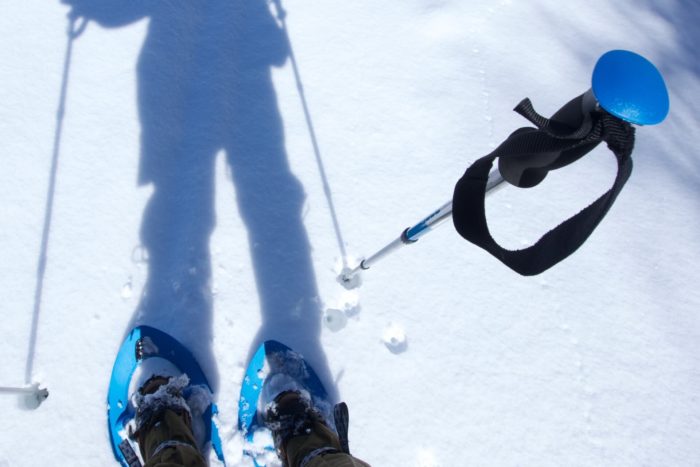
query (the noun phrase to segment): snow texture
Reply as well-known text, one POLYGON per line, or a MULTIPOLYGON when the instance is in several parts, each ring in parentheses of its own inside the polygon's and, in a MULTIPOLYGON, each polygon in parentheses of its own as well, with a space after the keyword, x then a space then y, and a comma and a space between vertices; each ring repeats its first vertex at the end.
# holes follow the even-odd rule
MULTIPOLYGON (((0 467, 113 465, 107 430, 105 400, 114 357, 127 332, 140 323, 162 328, 191 349, 213 384, 228 465, 243 465, 242 440, 236 429, 238 393, 249 357, 264 339, 277 339, 305 355, 335 400, 345 399, 351 410, 350 442, 353 453, 375 466, 516 465, 561 466, 683 466, 700 464, 700 288, 700 241, 699 82, 700 3, 688 1, 431 0, 327 2, 283 0, 284 23, 275 6, 259 0, 125 1, 71 1, 88 22, 76 22, 69 37, 68 4, 57 2, 4 1, 0 53, 0 205, 1 387, 25 387, 37 383, 51 394, 35 411, 20 408, 17 395, 0 393, 0 467), (590 86, 590 74, 598 57, 610 49, 632 49, 657 64, 670 86, 671 112, 664 124, 638 129, 632 177, 604 221, 579 251, 539 277, 519 277, 445 225, 362 272, 362 286, 349 292, 335 281, 340 271, 381 248, 446 201, 465 168, 527 122, 510 110, 525 96, 546 116, 590 86), (408 342, 400 353, 384 335, 390 323, 396 328, 387 337, 408 342)), ((601 195, 612 183, 616 163, 602 146, 578 163, 549 175, 543 184, 528 191, 506 187, 487 199, 487 214, 494 237, 509 248, 521 248, 601 195)))

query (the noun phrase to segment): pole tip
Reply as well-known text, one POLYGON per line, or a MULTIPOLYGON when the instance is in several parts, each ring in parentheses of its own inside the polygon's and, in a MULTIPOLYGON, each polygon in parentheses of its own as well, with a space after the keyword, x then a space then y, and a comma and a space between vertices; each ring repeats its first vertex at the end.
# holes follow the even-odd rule
POLYGON ((359 287, 362 283, 361 278, 359 272, 353 272, 354 270, 346 266, 341 272, 337 278, 337 282, 341 284, 345 288, 348 290, 351 290, 359 287))
POLYGON ((34 410, 38 408, 48 397, 49 393, 48 389, 39 387, 39 383, 35 383, 30 386, 31 391, 21 394, 20 406, 25 409, 30 410, 34 410))

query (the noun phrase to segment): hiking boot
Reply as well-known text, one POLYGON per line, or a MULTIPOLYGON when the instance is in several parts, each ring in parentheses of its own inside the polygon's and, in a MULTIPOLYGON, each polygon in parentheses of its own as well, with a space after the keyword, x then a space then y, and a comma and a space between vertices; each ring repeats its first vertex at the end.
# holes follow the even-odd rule
POLYGON ((278 455, 285 465, 297 465, 300 460, 311 454, 315 456, 328 452, 340 452, 341 448, 338 436, 319 410, 314 407, 309 396, 305 391, 291 390, 280 393, 271 403, 266 406, 263 418, 266 426, 271 430, 278 455), (295 444, 294 449, 289 449, 290 444, 295 444))
POLYGON ((141 445, 147 432, 164 418, 166 411, 170 411, 177 415, 188 429, 192 431, 192 423, 190 409, 182 393, 183 389, 189 385, 189 379, 185 374, 175 377, 170 377, 159 375, 151 376, 138 390, 132 398, 132 402, 136 409, 135 429, 130 435, 141 445))

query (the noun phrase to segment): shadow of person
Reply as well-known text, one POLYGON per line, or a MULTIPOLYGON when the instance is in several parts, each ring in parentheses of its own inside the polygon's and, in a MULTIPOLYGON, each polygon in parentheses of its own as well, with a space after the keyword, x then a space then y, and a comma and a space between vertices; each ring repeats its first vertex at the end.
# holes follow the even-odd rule
POLYGON ((145 17, 149 19, 148 32, 138 61, 138 98, 142 144, 139 183, 153 185, 154 190, 143 217, 141 237, 148 258, 149 272, 143 298, 129 326, 148 324, 167 330, 189 347, 200 361, 215 390, 219 384, 212 348, 212 319, 210 237, 215 226, 214 197, 215 154, 224 149, 231 168, 240 213, 246 226, 262 314, 262 326, 251 342, 250 355, 263 340, 276 339, 302 353, 316 369, 334 401, 338 397, 320 342, 320 306, 307 235, 301 216, 305 191, 289 169, 280 114, 271 77, 271 67, 284 64, 289 53, 288 39, 271 14, 264 0, 190 0, 186 2, 98 0, 63 0, 74 7, 74 13, 92 19, 106 27, 118 27, 145 17))

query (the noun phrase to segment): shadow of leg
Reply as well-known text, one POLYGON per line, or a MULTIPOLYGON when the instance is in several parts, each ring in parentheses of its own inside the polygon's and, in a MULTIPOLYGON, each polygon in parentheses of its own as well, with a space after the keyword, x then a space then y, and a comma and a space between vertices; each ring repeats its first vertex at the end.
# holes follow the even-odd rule
POLYGON ((242 108, 250 110, 239 118, 235 131, 235 139, 227 148, 232 169, 239 209, 247 228, 251 254, 261 306, 262 326, 251 346, 251 356, 262 341, 270 339, 279 340, 305 356, 317 372, 333 400, 337 399, 337 392, 320 341, 322 317, 308 238, 301 216, 305 196, 302 186, 289 169, 275 96, 269 81, 258 79, 244 95, 242 108))
POLYGON ((134 316, 130 327, 145 324, 159 328, 171 334, 191 350, 204 370, 215 392, 218 387, 218 377, 212 349, 212 309, 210 283, 211 273, 209 239, 215 225, 214 208, 213 157, 196 151, 182 152, 169 159, 169 165, 156 174, 153 179, 155 189, 144 214, 141 236, 148 255, 149 273, 142 301, 134 316))

